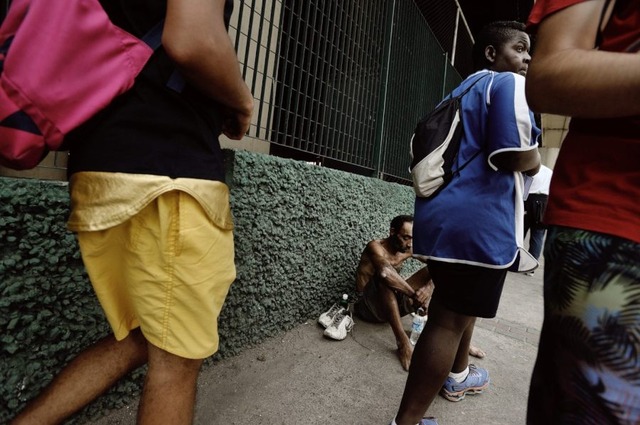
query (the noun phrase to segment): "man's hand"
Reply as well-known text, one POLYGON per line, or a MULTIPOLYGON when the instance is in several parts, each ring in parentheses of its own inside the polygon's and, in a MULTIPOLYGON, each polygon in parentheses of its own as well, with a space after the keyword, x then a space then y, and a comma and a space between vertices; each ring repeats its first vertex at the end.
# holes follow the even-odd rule
POLYGON ((162 44, 167 54, 188 82, 220 105, 223 120, 222 131, 227 137, 237 140, 243 137, 249 128, 253 107, 253 97, 241 74, 238 59, 231 39, 226 31, 224 18, 225 0, 168 0, 166 17, 162 37, 162 44))
POLYGON ((242 139, 249 129, 253 110, 253 101, 251 101, 249 105, 244 108, 244 110, 233 110, 229 108, 224 111, 224 118, 222 126, 222 130, 223 134, 233 140, 238 140, 242 139))
POLYGON ((434 286, 432 282, 428 282, 430 283, 420 288, 415 292, 414 299, 422 306, 427 306, 431 298, 433 292, 434 286))

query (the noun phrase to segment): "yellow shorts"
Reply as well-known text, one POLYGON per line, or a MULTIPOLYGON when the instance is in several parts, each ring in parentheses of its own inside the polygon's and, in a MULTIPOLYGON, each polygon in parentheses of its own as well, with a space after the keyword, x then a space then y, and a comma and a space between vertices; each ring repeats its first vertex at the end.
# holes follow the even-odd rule
POLYGON ((200 359, 211 355, 218 350, 218 317, 231 284, 235 278, 233 231, 219 228, 208 217, 198 202, 184 191, 170 191, 161 195, 128 221, 103 231, 78 232, 78 238, 82 257, 94 289, 117 339, 123 340, 131 330, 140 327, 143 334, 150 343, 168 352, 185 358, 200 359))

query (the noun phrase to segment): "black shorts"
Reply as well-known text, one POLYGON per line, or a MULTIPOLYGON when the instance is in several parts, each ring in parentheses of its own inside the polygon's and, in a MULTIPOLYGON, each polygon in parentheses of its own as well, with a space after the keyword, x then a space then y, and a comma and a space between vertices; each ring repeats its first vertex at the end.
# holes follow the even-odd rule
POLYGON ((450 263, 428 260, 428 265, 435 287, 432 298, 448 309, 459 314, 478 317, 489 318, 495 318, 505 280, 508 273, 507 269, 492 269, 484 267, 455 263, 450 263))

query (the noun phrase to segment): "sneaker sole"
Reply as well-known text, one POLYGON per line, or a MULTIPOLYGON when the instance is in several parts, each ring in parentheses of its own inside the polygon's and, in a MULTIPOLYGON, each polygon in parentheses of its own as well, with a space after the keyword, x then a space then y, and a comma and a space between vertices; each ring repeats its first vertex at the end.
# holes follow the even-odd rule
POLYGON ((346 332, 344 337, 342 338, 335 337, 329 334, 325 333, 323 333, 324 336, 334 340, 341 341, 345 339, 348 335, 348 334, 352 329, 354 325, 354 323, 353 321, 350 325, 345 327, 346 332))
POLYGON ((324 329, 328 328, 331 323, 327 324, 326 324, 320 320, 319 319, 317 323, 323 327, 324 329))
POLYGON ((463 400, 467 394, 472 395, 482 393, 484 389, 486 389, 489 385, 489 380, 485 384, 479 387, 473 387, 457 392, 450 392, 443 388, 441 391, 441 395, 446 399, 452 402, 457 402, 463 400))

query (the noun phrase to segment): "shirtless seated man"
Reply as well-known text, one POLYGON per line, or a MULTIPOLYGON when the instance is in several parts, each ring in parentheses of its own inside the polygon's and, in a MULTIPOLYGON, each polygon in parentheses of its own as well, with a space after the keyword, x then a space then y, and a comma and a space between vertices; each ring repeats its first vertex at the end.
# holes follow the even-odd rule
MULTIPOLYGON (((398 356, 402 366, 405 370, 409 369, 413 348, 401 322, 401 317, 416 311, 421 306, 427 311, 434 287, 427 267, 422 268, 405 280, 399 273, 404 262, 412 256, 412 243, 413 217, 409 215, 399 215, 392 220, 388 237, 384 239, 377 239, 369 242, 363 252, 356 273, 356 291, 360 296, 354 307, 355 314, 367 322, 389 323, 395 336, 398 349, 398 356)), ((480 349, 471 345, 469 352, 471 355, 482 358, 486 354, 480 349)))

